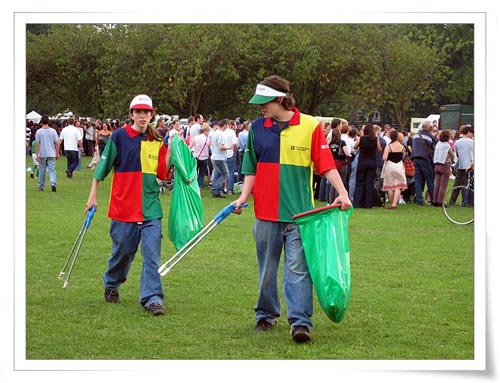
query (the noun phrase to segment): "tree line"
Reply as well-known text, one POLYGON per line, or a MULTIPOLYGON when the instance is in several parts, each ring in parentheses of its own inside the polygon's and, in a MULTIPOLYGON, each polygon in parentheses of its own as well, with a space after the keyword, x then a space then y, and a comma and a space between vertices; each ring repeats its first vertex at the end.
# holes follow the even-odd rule
POLYGON ((258 113, 255 107, 247 104, 258 82, 268 74, 277 74, 291 81, 293 95, 301 111, 314 115, 340 116, 353 121, 370 115, 373 110, 379 110, 384 120, 403 127, 408 125, 410 117, 416 115, 425 116, 438 110, 439 105, 455 103, 474 104, 474 28, 472 24, 169 24, 31 24, 27 26, 26 57, 27 109, 52 114, 68 109, 77 115, 101 118, 125 118, 130 100, 135 94, 146 93, 152 97, 159 113, 187 116, 199 113, 216 118, 233 117, 254 118, 258 113))

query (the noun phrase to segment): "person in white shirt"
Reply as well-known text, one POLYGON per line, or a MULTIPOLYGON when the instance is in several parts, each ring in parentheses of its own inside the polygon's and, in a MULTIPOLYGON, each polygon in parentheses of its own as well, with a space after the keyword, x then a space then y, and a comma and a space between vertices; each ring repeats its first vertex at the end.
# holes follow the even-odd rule
MULTIPOLYGON (((455 142, 455 149, 458 162, 458 167, 456 170, 456 176, 454 186, 467 185, 468 181, 468 171, 473 168, 474 158, 474 128, 470 125, 465 125, 460 128, 461 137, 455 142)), ((452 194, 449 202, 451 205, 455 204, 458 196, 458 190, 455 190, 452 194)))
POLYGON ((201 123, 202 125, 204 121, 204 117, 200 114, 199 114, 195 116, 194 120, 194 124, 191 125, 188 132, 191 139, 192 139, 199 135, 200 133, 201 123))
POLYGON ((82 153, 84 150, 84 142, 85 142, 84 138, 85 133, 83 127, 81 127, 81 122, 80 120, 76 120, 75 123, 75 127, 79 130, 81 139, 82 139, 82 143, 81 150, 78 151, 78 164, 75 170, 77 170, 77 171, 81 170, 81 161, 82 153))
POLYGON ((355 152, 354 148, 355 140, 349 136, 350 127, 347 121, 343 120, 340 127, 341 135, 341 140, 345 142, 348 150, 349 155, 347 158, 347 165, 343 175, 342 176, 343 183, 345 188, 349 191, 349 181, 352 167, 351 166, 351 159, 355 152))
POLYGON ((234 180, 234 174, 236 170, 236 154, 238 143, 238 141, 235 130, 236 128, 236 121, 230 121, 228 128, 224 131, 224 135, 226 138, 226 143, 229 148, 226 152, 227 154, 228 178, 227 183, 227 194, 233 194, 234 180))
POLYGON ((213 165, 212 188, 211 190, 213 197, 220 198, 225 198, 224 191, 224 185, 228 178, 227 154, 227 150, 231 149, 227 142, 226 138, 223 132, 226 130, 229 125, 229 121, 227 119, 223 119, 218 123, 219 128, 212 132, 211 141, 211 150, 212 154, 211 159, 213 165))
POLYGON ((95 148, 95 129, 94 124, 90 123, 89 121, 86 125, 85 134, 85 152, 86 156, 90 156, 91 158, 94 154, 95 148))
POLYGON ((190 148, 193 154, 197 161, 197 165, 198 183, 200 189, 202 189, 204 185, 204 179, 208 174, 208 167, 209 155, 210 141, 209 136, 210 128, 208 124, 204 123, 200 128, 200 133, 197 137, 192 137, 190 143, 190 148))
POLYGON ((74 126, 75 120, 73 116, 68 119, 68 125, 64 128, 62 130, 59 137, 58 143, 60 146, 62 142, 64 146, 64 153, 67 159, 67 165, 66 174, 68 178, 72 178, 74 172, 78 166, 79 162, 79 153, 82 148, 82 136, 78 128, 74 126))
POLYGON ((174 120, 172 123, 171 128, 168 133, 170 140, 174 135, 178 135, 183 139, 184 139, 183 134, 182 136, 181 131, 182 127, 179 120, 174 120))
POLYGON ((455 154, 449 143, 451 136, 450 130, 446 129, 439 134, 439 142, 436 144, 433 156, 433 160, 435 173, 434 191, 433 193, 432 204, 437 207, 440 207, 444 201, 446 191, 451 173, 451 164, 455 159, 455 154))
POLYGON ((244 152, 247 144, 249 130, 251 126, 251 122, 249 121, 245 121, 242 125, 242 130, 237 137, 238 139, 238 150, 237 165, 238 171, 237 169, 238 177, 238 182, 240 182, 244 180, 244 175, 242 175, 241 170, 244 152))
POLYGON ((391 129, 392 131, 392 126, 389 124, 385 124, 382 138, 385 140, 386 144, 387 145, 391 143, 390 134, 391 129))

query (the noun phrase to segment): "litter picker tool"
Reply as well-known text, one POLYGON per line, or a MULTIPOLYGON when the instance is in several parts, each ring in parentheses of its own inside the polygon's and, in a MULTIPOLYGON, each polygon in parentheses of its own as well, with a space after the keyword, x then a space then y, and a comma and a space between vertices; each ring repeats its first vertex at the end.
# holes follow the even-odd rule
POLYGON ((80 252, 81 247, 87 231, 89 227, 96 210, 94 205, 87 212, 85 220, 79 233, 69 253, 62 269, 59 275, 59 279, 63 279, 67 268, 71 260, 71 263, 66 279, 62 288, 66 288, 69 284, 69 280, 71 275, 77 258, 80 252))
MULTIPOLYGON (((209 223, 180 249, 168 260, 163 264, 162 264, 158 270, 158 273, 163 277, 192 250, 203 238, 207 235, 219 224, 233 212, 235 208, 235 204, 229 204, 221 210, 219 212, 209 223)), ((246 202, 239 207, 247 207, 248 205, 246 202)))

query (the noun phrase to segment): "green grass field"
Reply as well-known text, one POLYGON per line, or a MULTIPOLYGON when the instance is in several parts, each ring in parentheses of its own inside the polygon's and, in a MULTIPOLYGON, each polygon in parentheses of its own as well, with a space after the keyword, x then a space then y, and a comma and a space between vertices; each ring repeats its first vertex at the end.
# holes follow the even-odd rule
MULTIPOLYGON (((58 275, 83 223, 83 211, 90 187, 93 172, 84 167, 91 159, 83 158, 82 170, 69 180, 65 175, 66 159, 62 158, 57 162, 58 180, 57 193, 36 191, 36 180, 26 176, 26 360, 204 359, 208 360, 313 359, 336 360, 400 359, 407 360, 449 360, 474 359, 474 225, 456 226, 447 221, 441 209, 429 206, 402 205, 397 211, 378 208, 354 211, 349 226, 352 282, 351 299, 346 317, 339 325, 329 321, 316 300, 312 343, 304 345, 294 344, 290 338, 283 299, 283 312, 277 327, 266 333, 254 332, 254 307, 257 295, 257 269, 252 231, 254 217, 252 205, 240 216, 231 215, 205 238, 181 263, 164 278, 166 316, 154 317, 142 309, 138 301, 138 294, 141 257, 138 253, 126 283, 120 288, 121 304, 108 304, 104 302, 102 280, 111 246, 107 208, 111 177, 101 183, 99 190, 99 207, 88 232, 68 287, 64 289, 58 275)), ((204 189, 203 198, 205 223, 209 222, 216 213, 233 199, 215 199, 204 189)), ((163 221, 164 236, 162 263, 176 252, 167 235, 168 210, 171 196, 166 194, 161 196, 165 217, 163 221)))

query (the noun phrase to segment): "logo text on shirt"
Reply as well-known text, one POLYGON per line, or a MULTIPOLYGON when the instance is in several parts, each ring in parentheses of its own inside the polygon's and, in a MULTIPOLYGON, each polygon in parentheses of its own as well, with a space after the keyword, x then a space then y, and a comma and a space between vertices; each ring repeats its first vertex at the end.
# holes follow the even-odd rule
POLYGON ((291 144, 290 149, 293 151, 298 151, 302 152, 310 150, 308 149, 310 148, 300 146, 292 145, 291 144))

